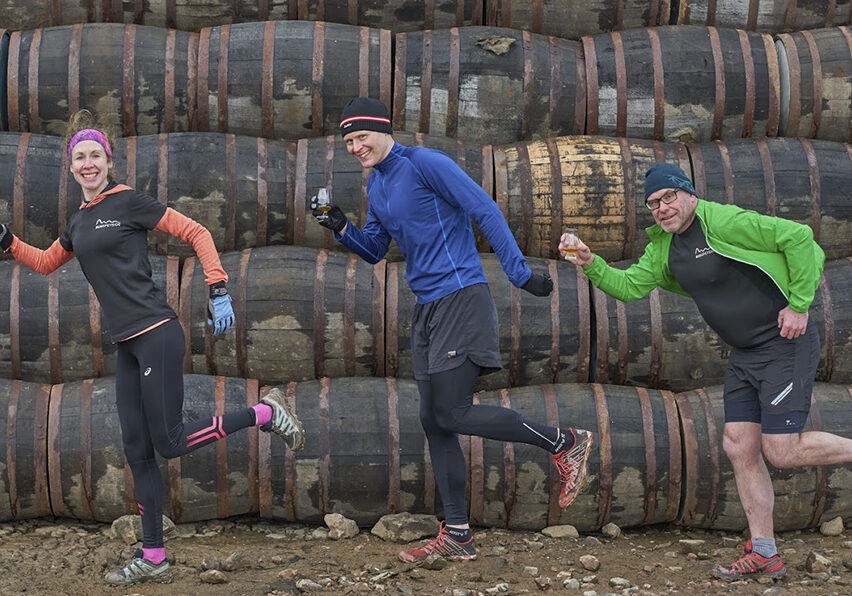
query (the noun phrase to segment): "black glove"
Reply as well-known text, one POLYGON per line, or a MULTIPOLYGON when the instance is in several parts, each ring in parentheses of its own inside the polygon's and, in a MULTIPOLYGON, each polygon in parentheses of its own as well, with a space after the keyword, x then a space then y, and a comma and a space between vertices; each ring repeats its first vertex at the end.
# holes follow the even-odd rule
POLYGON ((5 224, 0 224, 0 247, 3 251, 7 251, 10 247, 14 238, 12 233, 5 224))
POLYGON ((310 205, 313 215, 321 226, 325 227, 339 234, 348 223, 348 220, 343 211, 337 206, 332 204, 326 205, 327 211, 324 211, 317 208, 317 196, 312 196, 310 205))
POLYGON ((553 289, 553 283, 549 273, 537 273, 533 272, 529 279, 522 287, 522 289, 536 296, 543 297, 550 295, 553 289))

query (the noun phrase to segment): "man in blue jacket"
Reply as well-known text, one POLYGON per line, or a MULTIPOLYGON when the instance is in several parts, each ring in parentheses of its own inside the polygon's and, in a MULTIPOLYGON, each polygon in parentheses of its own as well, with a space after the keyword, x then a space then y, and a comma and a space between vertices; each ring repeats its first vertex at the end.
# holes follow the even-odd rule
POLYGON ((434 552, 453 560, 473 559, 477 555, 465 507, 466 468, 457 433, 535 445, 550 451, 561 478, 560 506, 567 507, 584 487, 593 434, 583 429, 560 429, 529 421, 512 409, 472 404, 473 387, 477 377, 501 369, 496 309, 476 250, 470 219, 474 220, 486 235, 511 283, 537 296, 548 296, 554 286, 548 274, 532 273, 495 202, 445 154, 433 149, 404 146, 394 141, 387 107, 373 98, 354 98, 343 109, 340 127, 348 152, 357 158, 364 168, 373 168, 367 184, 369 203, 367 220, 363 230, 349 223, 341 208, 333 205, 321 211, 312 200, 313 213, 320 225, 332 230, 339 241, 372 264, 383 258, 393 238, 406 258, 407 282, 417 298, 411 324, 412 364, 420 395, 420 419, 428 440, 431 459, 446 518, 437 537, 421 547, 399 552, 401 560, 418 563, 434 552))

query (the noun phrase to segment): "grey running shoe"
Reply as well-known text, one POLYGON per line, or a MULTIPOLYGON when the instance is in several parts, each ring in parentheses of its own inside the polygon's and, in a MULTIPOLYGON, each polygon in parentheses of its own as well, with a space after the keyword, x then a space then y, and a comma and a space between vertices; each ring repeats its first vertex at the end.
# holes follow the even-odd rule
POLYGON ((593 436, 591 432, 581 429, 569 429, 575 437, 574 445, 569 449, 552 455, 553 461, 559 472, 561 485, 559 504, 561 508, 567 508, 581 491, 585 490, 588 480, 588 461, 593 445, 593 436))
POLYGON ((164 560, 158 566, 144 559, 142 550, 137 549, 132 559, 125 567, 120 570, 108 572, 104 578, 105 582, 111 585, 124 586, 132 585, 148 581, 152 581, 162 583, 170 583, 174 577, 169 564, 168 560, 164 560))
POLYGON ((441 522, 440 530, 437 537, 420 547, 399 552, 398 555, 401 561, 420 564, 433 554, 440 555, 448 560, 471 560, 477 557, 474 537, 466 542, 462 543, 455 541, 446 530, 446 522, 441 522))
POLYGON ((305 440, 303 426, 296 416, 290 410, 283 392, 277 388, 273 388, 265 397, 261 398, 261 402, 272 407, 272 417, 269 422, 260 427, 261 431, 274 433, 283 438, 289 448, 293 451, 298 451, 304 448, 305 440))

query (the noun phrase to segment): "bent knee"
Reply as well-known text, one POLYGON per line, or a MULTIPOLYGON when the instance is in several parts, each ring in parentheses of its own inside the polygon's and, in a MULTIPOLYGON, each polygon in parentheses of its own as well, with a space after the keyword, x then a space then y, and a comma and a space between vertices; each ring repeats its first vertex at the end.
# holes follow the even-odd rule
POLYGON ((464 433, 464 418, 470 407, 471 406, 458 406, 450 408, 438 408, 435 412, 435 420, 440 429, 449 432, 460 433, 464 433))
POLYGON ((762 443, 763 454, 767 461, 773 466, 777 468, 786 468, 795 467, 793 453, 793 441, 790 435, 764 435, 762 443))

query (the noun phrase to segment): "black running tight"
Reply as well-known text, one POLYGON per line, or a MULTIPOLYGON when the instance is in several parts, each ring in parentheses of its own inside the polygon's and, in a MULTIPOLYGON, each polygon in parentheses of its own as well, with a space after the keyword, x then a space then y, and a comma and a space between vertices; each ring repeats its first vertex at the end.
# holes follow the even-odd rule
POLYGON ((165 458, 178 457, 222 438, 231 433, 255 424, 255 414, 251 408, 184 423, 182 410, 184 394, 182 367, 185 341, 182 329, 177 319, 173 319, 132 339, 118 343, 115 380, 116 398, 125 454, 133 476, 137 501, 142 520, 144 548, 159 548, 163 547, 162 526, 163 484, 155 457, 155 451, 165 458))

